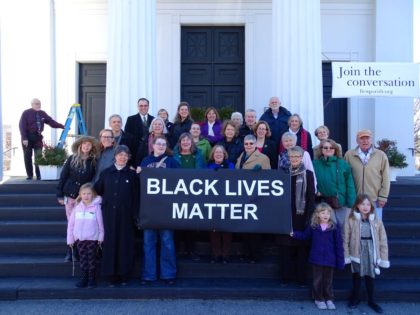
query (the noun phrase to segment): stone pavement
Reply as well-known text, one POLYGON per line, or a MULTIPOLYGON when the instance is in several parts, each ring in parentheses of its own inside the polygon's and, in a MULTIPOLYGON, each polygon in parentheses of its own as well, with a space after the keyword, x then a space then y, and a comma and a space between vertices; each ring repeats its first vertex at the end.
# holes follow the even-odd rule
MULTIPOLYGON (((287 301, 268 300, 193 300, 177 299, 179 300, 30 300, 0 301, 0 315, 8 315, 19 314, 31 315, 40 314, 44 315, 79 314, 87 315, 94 314, 122 314, 126 315, 133 314, 151 314, 155 315, 166 314, 177 314, 188 315, 209 314, 228 315, 232 314, 249 315, 253 314, 276 315, 309 314, 313 315, 324 314, 375 314, 365 304, 361 304, 358 309, 353 310, 347 309, 344 301, 336 302, 337 310, 333 311, 322 311, 315 308, 314 304, 310 301, 291 302, 287 301)), ((389 303, 385 302, 380 304, 385 309, 385 314, 393 314, 416 315, 420 314, 420 300, 419 303, 389 303)))

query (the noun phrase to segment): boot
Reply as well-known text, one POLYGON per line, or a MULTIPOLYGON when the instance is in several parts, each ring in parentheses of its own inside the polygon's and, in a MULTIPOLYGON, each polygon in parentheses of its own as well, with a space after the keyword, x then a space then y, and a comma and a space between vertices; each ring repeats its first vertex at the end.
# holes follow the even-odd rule
POLYGON ((72 251, 70 246, 67 246, 67 251, 66 255, 64 259, 65 262, 72 262, 72 251))
POLYGON ((95 270, 89 270, 88 279, 88 288, 95 288, 97 286, 96 279, 96 275, 95 270))
POLYGON ((79 262, 80 258, 80 256, 76 245, 75 247, 74 245, 73 249, 72 258, 74 262, 79 262))
POLYGON ((372 309, 377 313, 383 313, 383 309, 375 302, 374 297, 374 279, 368 276, 365 276, 365 281, 366 289, 368 297, 368 306, 372 309))
POLYGON ((360 296, 361 278, 359 274, 360 273, 353 273, 353 285, 352 292, 348 306, 349 308, 354 309, 359 305, 360 301, 360 296))
POLYGON ((85 288, 88 284, 88 271, 86 270, 82 270, 82 274, 80 280, 76 283, 76 287, 81 288, 85 288))

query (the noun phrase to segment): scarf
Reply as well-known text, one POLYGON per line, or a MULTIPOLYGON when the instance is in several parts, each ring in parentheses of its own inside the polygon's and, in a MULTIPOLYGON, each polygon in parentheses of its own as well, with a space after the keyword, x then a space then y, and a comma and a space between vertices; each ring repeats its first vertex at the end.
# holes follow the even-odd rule
POLYGON ((296 214, 299 215, 304 215, 305 213, 306 201, 306 191, 307 187, 306 176, 306 170, 303 164, 304 163, 301 163, 298 168, 294 169, 290 168, 291 176, 296 176, 296 189, 295 194, 296 214))
POLYGON ((278 168, 279 169, 289 170, 290 168, 290 162, 289 160, 287 150, 279 155, 279 159, 278 168))

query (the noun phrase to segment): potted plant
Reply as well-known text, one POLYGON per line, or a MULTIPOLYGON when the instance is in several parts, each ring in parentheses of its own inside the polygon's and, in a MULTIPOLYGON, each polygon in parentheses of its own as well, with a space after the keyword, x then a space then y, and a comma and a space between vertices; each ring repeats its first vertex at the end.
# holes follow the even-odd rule
POLYGON ((48 145, 44 145, 44 146, 41 152, 35 156, 35 164, 39 167, 41 175, 41 180, 56 180, 60 177, 61 170, 68 156, 66 149, 48 145))
POLYGON ((408 165, 406 162, 406 155, 398 151, 397 146, 397 142, 394 140, 385 139, 377 141, 377 149, 382 150, 387 155, 389 163, 390 169, 390 180, 395 182, 398 169, 406 168, 408 165))

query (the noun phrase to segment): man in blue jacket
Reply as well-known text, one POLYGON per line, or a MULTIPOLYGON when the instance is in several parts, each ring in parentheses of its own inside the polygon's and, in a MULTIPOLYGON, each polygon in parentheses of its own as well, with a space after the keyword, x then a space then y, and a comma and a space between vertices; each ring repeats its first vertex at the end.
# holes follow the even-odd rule
POLYGON ((274 96, 270 98, 269 104, 269 108, 264 112, 260 119, 268 123, 272 134, 271 139, 276 143, 276 147, 278 147, 281 137, 284 132, 288 131, 289 127, 288 126, 288 120, 291 114, 286 108, 282 107, 279 98, 274 96))

